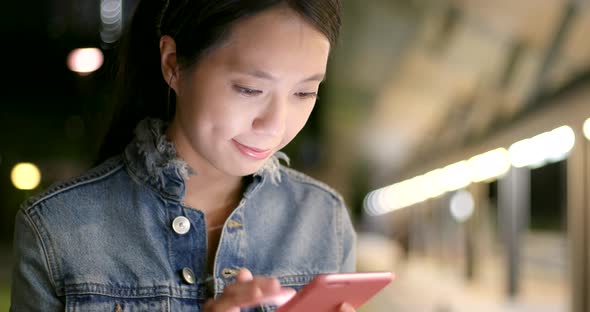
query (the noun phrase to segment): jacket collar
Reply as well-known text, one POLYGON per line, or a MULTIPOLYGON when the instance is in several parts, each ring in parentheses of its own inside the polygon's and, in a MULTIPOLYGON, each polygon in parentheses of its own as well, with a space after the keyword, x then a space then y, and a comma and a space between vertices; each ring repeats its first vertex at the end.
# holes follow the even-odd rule
MULTIPOLYGON (((135 137, 125 150, 123 157, 130 171, 141 180, 165 195, 173 199, 180 200, 185 196, 185 180, 198 173, 191 169, 187 163, 178 157, 173 143, 166 138, 165 131, 168 125, 159 119, 147 118, 139 122, 135 130, 135 137)), ((253 174, 254 184, 268 180, 275 185, 281 182, 280 159, 289 164, 289 159, 283 152, 277 152, 269 158, 261 168, 253 174)), ((259 187, 250 187, 247 189, 256 189, 259 187)))

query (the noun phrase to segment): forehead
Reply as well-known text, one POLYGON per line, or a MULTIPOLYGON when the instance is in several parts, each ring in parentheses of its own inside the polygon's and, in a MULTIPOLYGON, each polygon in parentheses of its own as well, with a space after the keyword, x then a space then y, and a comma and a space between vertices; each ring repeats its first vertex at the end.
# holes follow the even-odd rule
POLYGON ((237 22, 233 27, 229 36, 225 43, 209 55, 218 62, 222 62, 229 66, 242 67, 254 64, 265 69, 272 70, 298 63, 299 68, 304 71, 307 69, 316 71, 325 69, 330 49, 330 44, 328 38, 296 13, 290 9, 282 7, 278 7, 267 10, 256 15, 237 22))

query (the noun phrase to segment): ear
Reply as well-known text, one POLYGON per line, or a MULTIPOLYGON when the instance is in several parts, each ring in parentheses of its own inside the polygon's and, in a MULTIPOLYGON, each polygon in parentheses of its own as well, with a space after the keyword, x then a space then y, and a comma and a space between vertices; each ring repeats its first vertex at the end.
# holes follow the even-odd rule
POLYGON ((176 44, 173 38, 167 35, 160 37, 160 44, 161 68, 164 79, 169 86, 178 94, 178 89, 179 83, 178 81, 179 73, 176 55, 176 44))

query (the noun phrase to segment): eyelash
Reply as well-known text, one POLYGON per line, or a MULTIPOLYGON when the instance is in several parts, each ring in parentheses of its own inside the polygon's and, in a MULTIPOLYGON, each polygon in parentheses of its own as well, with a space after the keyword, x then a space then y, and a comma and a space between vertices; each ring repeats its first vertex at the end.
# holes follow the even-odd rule
MULTIPOLYGON (((234 88, 237 92, 245 96, 251 97, 257 95, 262 94, 262 91, 236 85, 234 88)), ((299 92, 295 93, 296 96, 302 99, 306 99, 310 98, 319 99, 317 92, 299 92)))
POLYGON ((297 92, 296 95, 301 98, 304 99, 312 98, 317 100, 319 97, 317 93, 318 92, 297 92))
POLYGON ((262 91, 248 88, 247 87, 237 86, 237 85, 233 87, 237 92, 246 96, 254 96, 262 93, 262 91))

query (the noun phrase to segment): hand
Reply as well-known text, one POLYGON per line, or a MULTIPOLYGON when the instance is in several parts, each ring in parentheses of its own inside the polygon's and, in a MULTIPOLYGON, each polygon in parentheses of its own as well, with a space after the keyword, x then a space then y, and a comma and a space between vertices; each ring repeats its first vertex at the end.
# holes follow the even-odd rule
POLYGON ((340 306, 339 311, 340 312, 355 312, 356 310, 351 305, 347 303, 344 303, 340 306))
POLYGON ((296 290, 289 288, 282 288, 278 280, 274 278, 259 276, 254 277, 250 271, 246 269, 242 269, 237 273, 236 282, 227 286, 221 296, 216 299, 212 299, 208 300, 204 307, 204 311, 209 312, 239 312, 241 307, 247 307, 269 302, 272 298, 288 296, 293 296, 296 290))

